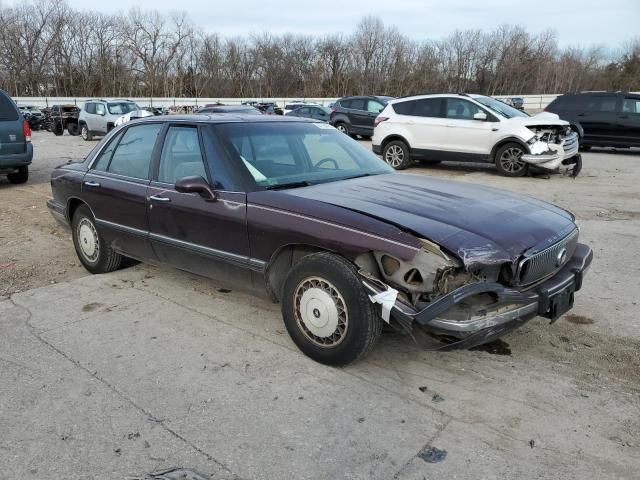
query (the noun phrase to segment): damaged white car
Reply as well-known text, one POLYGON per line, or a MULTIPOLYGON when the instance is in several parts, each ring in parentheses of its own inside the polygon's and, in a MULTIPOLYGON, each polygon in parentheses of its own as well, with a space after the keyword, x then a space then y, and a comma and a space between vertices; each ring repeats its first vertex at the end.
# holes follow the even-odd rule
POLYGON ((494 163, 501 174, 513 177, 527 175, 530 170, 538 170, 548 172, 566 172, 576 176, 581 170, 578 133, 572 130, 568 122, 562 120, 555 114, 544 112, 533 116, 488 96, 460 94, 439 94, 404 97, 391 101, 376 119, 372 147, 389 165, 398 170, 408 168, 416 159, 429 164, 443 161, 462 161, 494 163))

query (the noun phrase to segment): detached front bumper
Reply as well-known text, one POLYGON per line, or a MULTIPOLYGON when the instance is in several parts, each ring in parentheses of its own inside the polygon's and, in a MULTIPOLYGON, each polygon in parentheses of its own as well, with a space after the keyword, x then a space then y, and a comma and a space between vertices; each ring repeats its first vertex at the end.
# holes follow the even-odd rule
MULTIPOLYGON (((583 244, 578 244, 572 257, 563 268, 552 277, 540 284, 526 290, 516 290, 497 283, 477 283, 464 285, 430 303, 426 308, 419 310, 397 298, 391 310, 391 317, 407 329, 411 329, 414 322, 424 327, 435 334, 457 339, 447 348, 468 348, 488 342, 521 325, 535 316, 542 316, 550 319, 552 323, 573 306, 574 293, 580 290, 584 275, 591 263, 593 256, 591 248, 583 244), (497 299, 483 315, 474 314, 463 320, 452 315, 464 301, 482 294, 489 294, 497 299)), ((382 293, 389 288, 378 280, 368 276, 362 276, 362 283, 373 296, 382 293)))

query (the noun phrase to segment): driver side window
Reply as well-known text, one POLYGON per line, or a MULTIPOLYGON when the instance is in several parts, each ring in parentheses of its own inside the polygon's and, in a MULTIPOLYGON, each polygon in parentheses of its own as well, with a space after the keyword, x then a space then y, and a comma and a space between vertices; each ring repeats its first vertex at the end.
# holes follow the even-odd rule
POLYGON ((447 98, 447 104, 446 115, 448 119, 465 120, 473 120, 473 116, 477 113, 479 113, 483 111, 477 106, 469 101, 457 98, 447 98))
POLYGON ((347 151, 342 148, 338 142, 330 142, 323 141, 323 135, 311 135, 305 137, 303 143, 309 157, 314 168, 333 170, 348 170, 360 168, 356 162, 347 151))

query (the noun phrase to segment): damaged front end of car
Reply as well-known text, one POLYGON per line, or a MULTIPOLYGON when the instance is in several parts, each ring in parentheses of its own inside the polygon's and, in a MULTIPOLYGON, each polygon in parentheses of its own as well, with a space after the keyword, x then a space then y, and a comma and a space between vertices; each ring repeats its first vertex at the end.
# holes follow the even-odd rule
POLYGON ((392 326, 410 333, 416 324, 445 343, 437 349, 468 348, 488 342, 518 327, 535 316, 542 316, 554 321, 573 306, 575 292, 581 288, 583 275, 591 263, 593 254, 589 247, 578 243, 578 228, 544 249, 530 249, 517 258, 507 262, 496 262, 489 251, 485 257, 479 252, 469 256, 453 255, 428 240, 421 240, 423 247, 410 261, 402 260, 386 253, 376 252, 360 256, 357 260, 362 283, 369 293, 371 301, 380 304, 382 318, 392 326))
POLYGON ((579 135, 568 126, 560 125, 538 125, 526 127, 534 134, 527 142, 529 148, 529 152, 522 155, 521 160, 536 168, 543 169, 549 171, 557 171, 564 169, 574 177, 578 175, 582 167, 582 160, 579 151, 579 135))

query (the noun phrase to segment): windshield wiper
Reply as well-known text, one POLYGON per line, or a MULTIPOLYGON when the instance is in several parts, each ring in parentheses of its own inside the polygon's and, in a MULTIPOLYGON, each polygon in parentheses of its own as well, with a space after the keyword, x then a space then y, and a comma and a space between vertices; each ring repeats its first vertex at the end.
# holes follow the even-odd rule
POLYGON ((294 188, 298 188, 312 185, 312 183, 308 181, 295 181, 297 182, 284 183, 280 184, 270 185, 265 188, 268 190, 274 190, 294 188))

